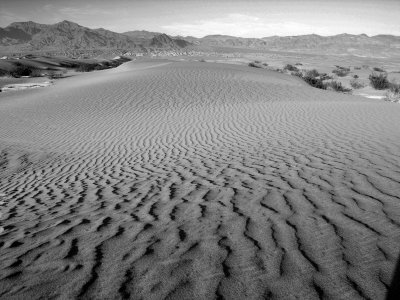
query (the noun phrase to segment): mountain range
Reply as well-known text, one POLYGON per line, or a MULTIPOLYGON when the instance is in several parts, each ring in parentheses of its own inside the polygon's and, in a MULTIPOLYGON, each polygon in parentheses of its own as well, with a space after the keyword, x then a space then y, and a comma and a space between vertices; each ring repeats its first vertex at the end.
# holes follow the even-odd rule
POLYGON ((0 28, 0 53, 39 51, 97 50, 108 50, 117 49, 135 52, 147 52, 159 49, 179 50, 184 49, 199 49, 207 51, 213 51, 220 48, 231 48, 233 52, 242 49, 268 50, 279 51, 325 54, 351 54, 364 56, 389 55, 400 55, 400 36, 384 35, 368 36, 364 34, 357 35, 345 34, 330 36, 321 36, 316 34, 296 36, 275 36, 260 38, 245 38, 223 35, 209 35, 202 38, 190 37, 172 37, 162 33, 145 31, 130 31, 122 33, 118 33, 103 29, 91 29, 69 21, 64 21, 50 25, 27 22, 15 22, 4 28, 0 28))

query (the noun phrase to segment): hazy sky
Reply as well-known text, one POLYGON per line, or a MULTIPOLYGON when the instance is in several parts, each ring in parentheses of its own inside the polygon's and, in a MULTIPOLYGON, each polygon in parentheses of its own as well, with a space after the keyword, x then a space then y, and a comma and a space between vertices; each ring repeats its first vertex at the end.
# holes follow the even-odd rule
POLYGON ((66 19, 91 28, 104 28, 118 32, 133 30, 145 30, 163 32, 172 35, 190 35, 200 37, 210 34, 223 34, 246 37, 261 37, 275 35, 290 35, 311 34, 330 35, 342 33, 349 33, 356 34, 365 33, 369 35, 382 34, 389 34, 400 35, 400 0, 273 0, 255 1, 234 0, 229 1, 209 0, 196 1, 186 0, 143 1, 120 0, 0 0, 0 26, 4 27, 15 21, 25 21, 29 20, 46 24, 55 23, 66 19))

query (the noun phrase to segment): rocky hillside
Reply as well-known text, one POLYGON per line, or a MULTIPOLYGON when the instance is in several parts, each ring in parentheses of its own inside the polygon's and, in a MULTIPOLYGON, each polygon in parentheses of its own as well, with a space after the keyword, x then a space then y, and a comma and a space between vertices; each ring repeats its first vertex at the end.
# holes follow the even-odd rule
POLYGON ((99 50, 103 51, 116 49, 137 52, 144 52, 156 49, 169 49, 173 50, 188 49, 206 49, 212 51, 217 47, 231 48, 233 52, 242 49, 250 49, 308 53, 319 54, 332 54, 341 55, 348 54, 373 57, 382 56, 400 56, 400 37, 387 35, 368 36, 364 34, 358 35, 343 34, 332 36, 321 36, 313 34, 309 35, 280 37, 276 36, 261 38, 245 38, 223 35, 210 35, 202 38, 188 37, 172 37, 162 33, 143 31, 130 31, 123 33, 118 33, 103 29, 91 29, 68 21, 64 21, 50 25, 40 24, 29 21, 13 23, 4 28, 0 28, 0 53, 5 53, 33 51, 56 51, 99 50))
POLYGON ((50 25, 40 24, 31 21, 27 22, 19 22, 13 23, 5 28, 0 28, 0 50, 5 49, 19 51, 39 50, 48 51, 57 51, 81 49, 123 49, 130 50, 139 49, 142 51, 147 47, 169 49, 176 49, 188 46, 188 42, 177 39, 173 39, 165 34, 142 35, 139 39, 126 34, 122 34, 103 29, 91 29, 69 21, 64 21, 50 25))

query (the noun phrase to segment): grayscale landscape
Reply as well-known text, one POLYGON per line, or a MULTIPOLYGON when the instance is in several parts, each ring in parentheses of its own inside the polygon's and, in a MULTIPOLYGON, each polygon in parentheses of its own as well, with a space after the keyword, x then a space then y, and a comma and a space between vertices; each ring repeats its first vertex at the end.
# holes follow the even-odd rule
MULTIPOLYGON (((37 0, 43 11, 60 18, 70 11, 72 21, 50 19, 30 12, 31 1, 0 3, 0 17, 14 20, 0 29, 0 299, 396 299, 396 271, 400 250, 400 26, 397 20, 382 22, 381 34, 358 33, 356 27, 348 28, 348 33, 318 34, 318 27, 306 34, 274 35, 264 26, 266 36, 252 37, 252 30, 239 37, 229 34, 234 23, 254 21, 254 31, 263 19, 231 15, 209 21, 215 29, 206 36, 192 28, 210 29, 206 22, 155 26, 167 17, 161 12, 158 20, 156 8, 171 7, 173 21, 178 11, 191 10, 206 17, 213 10, 221 7, 258 9, 259 4, 281 12, 284 7, 274 1, 257 2, 229 1, 207 2, 208 6, 196 1, 157 1, 149 3, 121 1, 120 20, 124 17, 123 10, 155 13, 146 28, 130 25, 116 31, 77 24, 76 19, 93 20, 103 28, 101 16, 107 16, 117 25, 118 20, 106 13, 108 6, 102 1, 77 2, 37 0), (80 13, 97 4, 104 10, 104 15, 80 13), (42 18, 42 22, 18 20, 22 17, 42 18)), ((397 1, 365 2, 371 14, 390 13, 400 6, 397 1)), ((342 1, 323 1, 322 9, 337 6, 342 1)), ((354 18, 354 26, 368 24, 374 21, 354 18)), ((360 1, 348 1, 348 10, 356 8, 360 1)), ((298 1, 309 8, 315 1, 298 1)), ((298 24, 286 30, 297 34, 298 24)), ((285 0, 286 5, 301 5, 285 0)))

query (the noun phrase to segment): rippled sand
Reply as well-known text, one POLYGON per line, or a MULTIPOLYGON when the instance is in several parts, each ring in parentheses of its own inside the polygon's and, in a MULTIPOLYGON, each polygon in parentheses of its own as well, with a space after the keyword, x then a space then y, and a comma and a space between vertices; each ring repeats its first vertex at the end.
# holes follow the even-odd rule
POLYGON ((47 88, 0 94, 0 227, 0 299, 72 298, 95 299, 316 299, 384 299, 399 252, 400 238, 400 105, 313 89, 294 77, 242 66, 191 62, 145 61, 128 63, 117 68, 64 79, 47 88))

